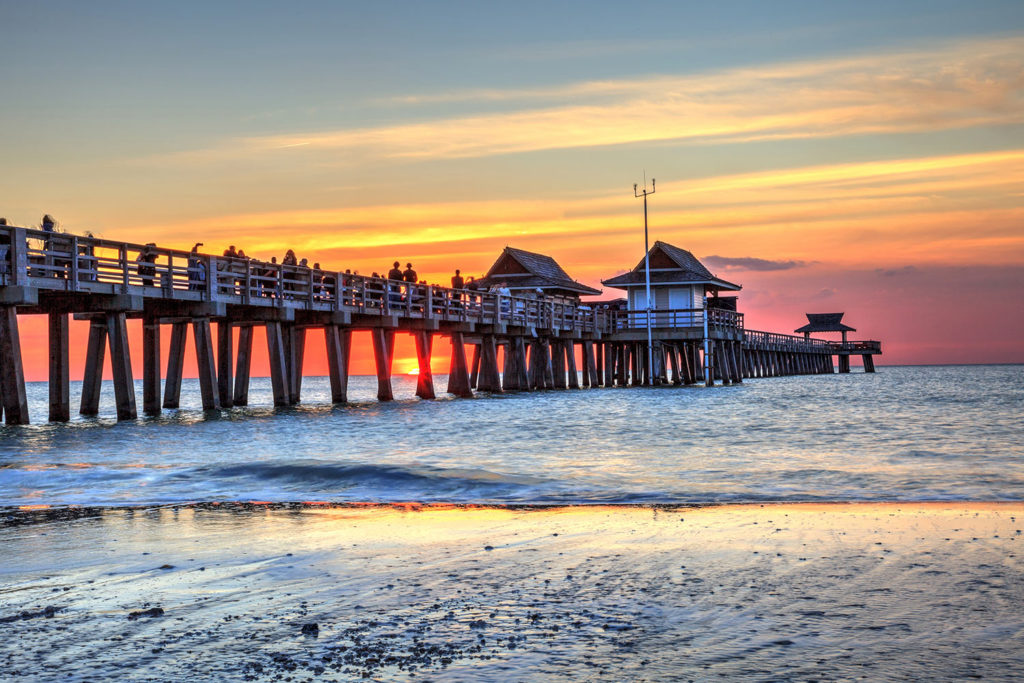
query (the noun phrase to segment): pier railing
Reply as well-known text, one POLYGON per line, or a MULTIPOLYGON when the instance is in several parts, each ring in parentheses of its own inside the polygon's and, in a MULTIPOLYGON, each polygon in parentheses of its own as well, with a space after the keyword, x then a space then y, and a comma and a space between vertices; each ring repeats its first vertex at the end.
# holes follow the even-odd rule
POLYGON ((826 340, 787 334, 752 330, 744 330, 744 341, 748 347, 765 348, 792 349, 796 348, 821 352, 826 352, 832 348, 833 342, 826 340))
MULTIPOLYGON (((706 315, 710 330, 726 329, 730 330, 743 329, 744 317, 742 313, 720 309, 683 308, 679 309, 655 309, 650 312, 651 328, 702 328, 706 315)), ((614 311, 614 329, 619 331, 647 328, 648 312, 641 310, 636 311, 614 311)))
MULTIPOLYGON (((496 292, 449 288, 305 267, 226 257, 76 235, 0 225, 0 285, 19 285, 57 291, 104 294, 137 294, 146 298, 220 302, 229 304, 370 315, 510 325, 603 334, 647 328, 647 311, 617 311, 545 298, 502 296, 496 292)), ((717 308, 658 309, 650 312, 652 327, 666 329, 703 328, 706 316, 709 333, 741 330, 748 345, 774 346, 836 352, 880 349, 880 342, 864 341, 842 343, 777 333, 744 329, 744 314, 717 308)))
POLYGON ((137 294, 149 299, 171 299, 181 301, 213 301, 231 304, 317 311, 345 311, 351 313, 485 323, 498 323, 585 332, 610 332, 616 328, 616 312, 551 299, 504 296, 488 291, 449 288, 305 267, 210 255, 83 236, 0 225, 0 286, 16 285, 74 293, 115 294, 137 294))

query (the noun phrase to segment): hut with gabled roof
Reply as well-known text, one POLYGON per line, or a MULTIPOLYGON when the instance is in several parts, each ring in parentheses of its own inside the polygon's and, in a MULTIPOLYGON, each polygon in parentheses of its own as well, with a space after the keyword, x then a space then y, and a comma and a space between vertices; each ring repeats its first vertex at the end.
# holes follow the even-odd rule
POLYGON ((577 302, 582 295, 598 295, 600 291, 573 280, 559 264, 550 256, 505 246, 503 251, 484 277, 476 281, 483 286, 499 286, 504 282, 513 296, 536 293, 540 289, 546 296, 570 299, 577 302))
POLYGON ((841 332, 843 343, 847 342, 847 333, 856 331, 857 330, 841 322, 845 313, 805 313, 809 323, 793 331, 796 333, 803 333, 805 338, 809 338, 811 333, 832 332, 841 332))
MULTIPOLYGON (((706 268, 690 251, 657 240, 648 255, 650 272, 652 307, 657 310, 677 310, 703 308, 705 295, 710 294, 717 299, 720 291, 739 291, 741 286, 717 277, 706 268)), ((606 286, 627 290, 628 310, 646 311, 645 259, 641 260, 632 271, 601 281, 606 286)), ((735 309, 735 297, 728 297, 720 303, 721 307, 735 309)))

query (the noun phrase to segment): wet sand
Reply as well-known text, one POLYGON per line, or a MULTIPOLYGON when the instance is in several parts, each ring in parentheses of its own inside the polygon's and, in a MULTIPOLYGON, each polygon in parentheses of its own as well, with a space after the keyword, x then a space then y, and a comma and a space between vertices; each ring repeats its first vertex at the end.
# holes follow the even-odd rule
POLYGON ((853 679, 1012 680, 1024 677, 1024 578, 1020 556, 1024 511, 1021 503, 937 503, 929 504, 795 504, 694 507, 603 507, 517 508, 226 504, 127 509, 0 510, 0 669, 12 680, 495 680, 824 680, 853 679))

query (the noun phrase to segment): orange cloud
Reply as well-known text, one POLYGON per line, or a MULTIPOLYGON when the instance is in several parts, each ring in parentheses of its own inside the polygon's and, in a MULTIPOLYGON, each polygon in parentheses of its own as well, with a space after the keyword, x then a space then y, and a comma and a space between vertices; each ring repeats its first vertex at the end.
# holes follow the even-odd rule
POLYGON ((181 161, 331 152, 333 163, 354 163, 364 157, 423 159, 464 158, 547 150, 673 140, 700 143, 738 142, 767 139, 831 137, 868 133, 916 132, 1024 122, 1021 94, 1024 87, 1024 37, 945 44, 918 51, 773 65, 683 77, 661 76, 633 81, 600 81, 564 84, 556 88, 499 91, 487 90, 396 98, 398 104, 457 102, 464 108, 476 101, 506 101, 515 107, 513 111, 457 116, 401 124, 251 137, 226 142, 214 148, 175 155, 181 161), (338 162, 339 149, 357 152, 338 162), (635 125, 640 111, 644 125, 635 125), (538 100, 547 106, 529 107, 538 100))
MULTIPOLYGON (((903 263, 907 258, 936 262, 962 262, 1024 263, 1024 237, 1020 230, 1024 212, 1020 187, 1024 186, 1024 149, 996 152, 803 167, 662 183, 653 201, 651 223, 654 237, 679 243, 701 255, 736 253, 764 258, 821 260, 848 265, 903 263)), ((469 273, 483 271, 506 244, 551 252, 579 279, 593 283, 633 264, 638 251, 639 207, 630 193, 617 188, 568 199, 504 200, 424 203, 294 210, 220 216, 171 225, 135 226, 124 238, 143 234, 162 243, 240 243, 250 255, 267 257, 291 247, 330 268, 354 268, 363 273, 384 269, 394 258, 416 260, 421 277, 444 283, 455 266, 469 273)))

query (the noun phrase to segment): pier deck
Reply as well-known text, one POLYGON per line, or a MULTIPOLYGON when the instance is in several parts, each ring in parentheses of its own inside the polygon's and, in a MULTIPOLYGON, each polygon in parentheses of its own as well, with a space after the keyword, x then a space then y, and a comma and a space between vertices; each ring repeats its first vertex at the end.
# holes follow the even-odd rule
POLYGON ((247 404, 253 326, 266 327, 275 406, 299 403, 306 328, 324 328, 333 401, 346 402, 351 333, 355 330, 371 331, 381 400, 391 400, 391 367, 396 331, 415 335, 420 368, 417 396, 435 397, 429 359, 434 335, 450 336, 453 348, 447 392, 470 397, 472 392, 569 388, 584 387, 673 383, 739 383, 743 378, 834 372, 832 357, 838 357, 840 372, 849 372, 849 355, 863 355, 866 371, 874 372, 873 356, 882 352, 879 341, 838 342, 744 329, 742 313, 705 307, 651 312, 654 368, 647 367, 647 313, 611 310, 544 299, 512 297, 240 259, 0 225, 0 395, 7 424, 28 423, 17 315, 46 314, 49 318, 50 372, 50 420, 69 420, 68 317, 91 321, 80 414, 96 415, 105 355, 109 348, 119 419, 135 419, 137 415, 126 320, 143 319, 143 409, 147 415, 178 407, 185 346, 190 326, 196 348, 203 407, 211 409, 247 404), (170 354, 161 398, 160 325, 172 325, 170 354), (504 368, 498 369, 498 348, 503 348, 504 368), (465 358, 466 344, 474 345, 472 360, 465 358), (239 327, 237 350, 231 329, 239 327), (582 367, 577 369, 577 344, 582 367))

